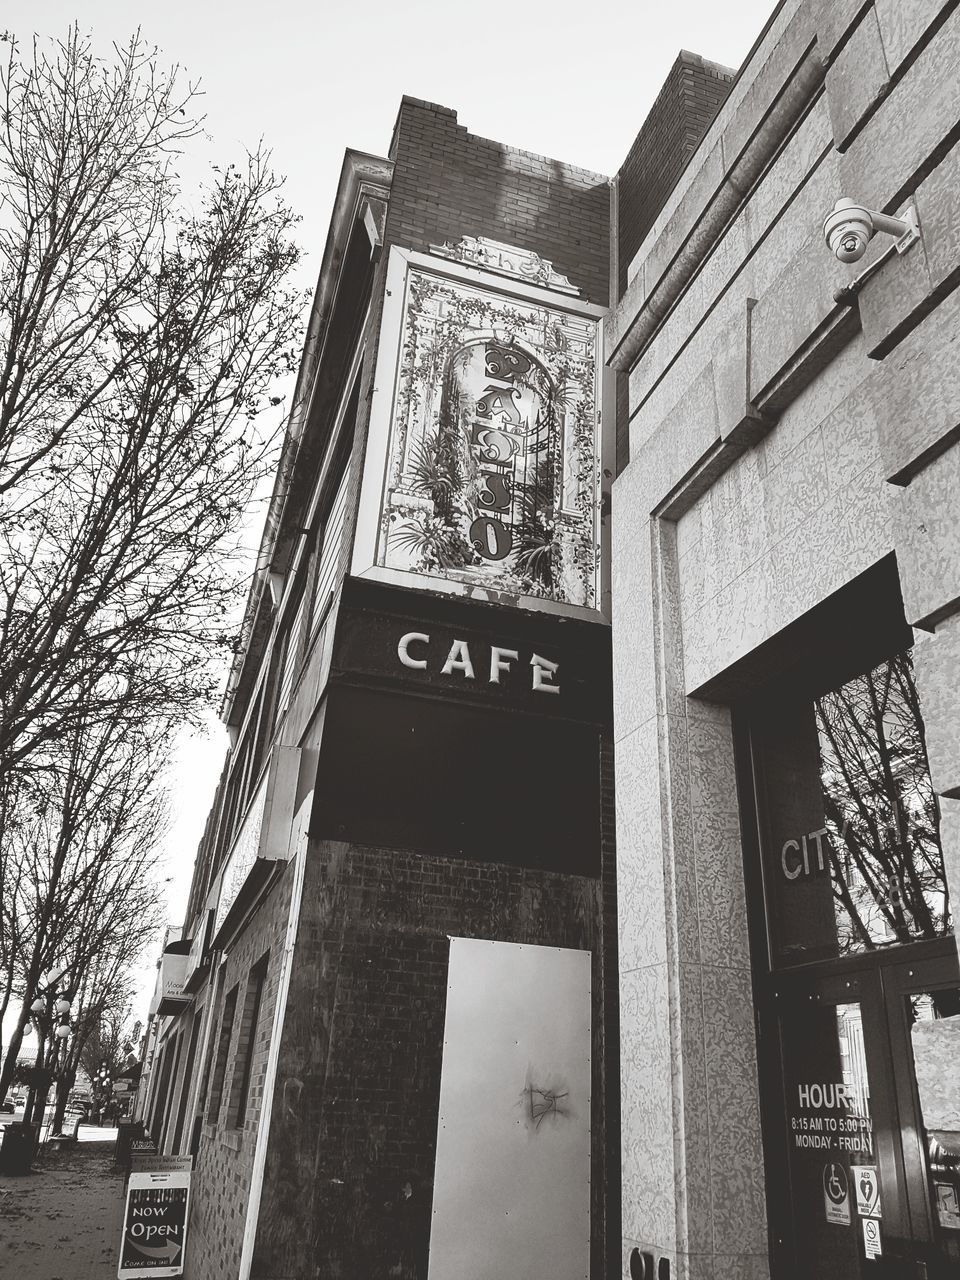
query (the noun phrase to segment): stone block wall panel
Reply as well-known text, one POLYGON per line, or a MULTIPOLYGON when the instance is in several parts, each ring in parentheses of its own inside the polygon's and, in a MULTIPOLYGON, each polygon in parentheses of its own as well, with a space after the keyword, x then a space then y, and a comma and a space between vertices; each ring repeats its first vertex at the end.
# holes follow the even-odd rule
POLYGON ((869 114, 888 90, 889 74, 876 13, 872 6, 866 12, 827 71, 825 85, 837 150, 844 150, 869 114))
POLYGON ((882 109, 876 111, 841 158, 842 193, 871 208, 894 213, 960 136, 960 82, 956 74, 956 52, 960 31, 960 12, 954 10, 887 94, 882 109))
MULTIPOLYGON (((924 637, 915 649, 914 666, 922 706, 927 754, 934 789, 943 797, 960 801, 960 614, 955 614, 939 625, 933 635, 924 637)), ((960 883, 954 882, 954 902, 960 897, 960 883)))
POLYGON ((960 450, 955 446, 938 456, 904 488, 892 490, 897 552, 907 620, 911 625, 932 628, 943 618, 960 609, 960 508, 956 500, 960 489, 960 450))
POLYGON ((960 266, 960 145, 955 145, 921 184, 915 195, 931 289, 945 291, 956 279, 960 266))
POLYGON ((908 4, 903 4, 896 0, 873 0, 884 48, 885 57, 891 73, 896 73, 904 61, 913 53, 920 41, 930 38, 937 22, 950 7, 949 0, 913 0, 908 4))
POLYGON ((956 520, 960 431, 960 393, 955 395, 956 152, 960 127, 957 11, 932 2, 900 7, 867 0, 803 1, 781 7, 642 245, 609 330, 616 368, 629 378, 630 462, 613 487, 615 706, 619 825, 625 841, 619 865, 624 1118, 623 1243, 666 1255, 682 1280, 769 1275, 744 862, 728 710, 698 698, 744 687, 742 671, 817 607, 896 555, 908 621, 937 629, 916 657, 948 865, 959 865, 954 687, 945 671, 958 662, 950 626, 960 614, 956 520), (879 235, 861 264, 842 267, 822 244, 822 219, 841 194, 894 213, 913 195, 920 211, 924 242, 875 271, 851 308, 834 296, 893 243, 879 235), (711 226, 736 159, 766 135, 779 139, 722 224, 711 226), (667 1042, 630 1025, 665 1003, 671 1019, 667 1042), (672 1107, 672 1152, 666 1152, 666 1106, 672 1107), (670 1087, 650 1076, 670 1060, 670 1087), (811 58, 827 77, 820 97, 811 58), (667 281, 670 295, 660 312, 656 294, 667 281), (796 115, 777 122, 785 103, 796 115))
POLYGON ((884 475, 894 484, 905 485, 937 454, 950 447, 960 425, 960 294, 954 292, 878 365, 868 387, 877 426, 884 475))
POLYGON ((940 811, 941 815, 940 834, 947 883, 951 893, 951 903, 955 904, 960 894, 960 799, 943 797, 940 801, 940 811))
POLYGON ((812 15, 808 3, 784 4, 777 15, 778 23, 773 23, 767 31, 762 50, 751 68, 752 73, 741 77, 741 92, 735 108, 719 129, 725 170, 732 170, 753 140, 758 138, 768 124, 784 94, 797 77, 798 69, 806 60, 815 42, 812 15))
POLYGON ((870 8, 872 0, 813 0, 811 7, 812 25, 816 34, 818 55, 829 65, 834 61, 854 31, 864 12, 870 8))
MULTIPOLYGON (((882 359, 909 333, 931 308, 931 278, 923 241, 915 243, 905 254, 891 253, 882 266, 869 279, 860 291, 858 300, 861 325, 867 353, 871 358, 882 359)), ((877 247, 888 250, 891 244, 888 240, 877 247)))
POLYGON ((873 358, 884 358, 955 289, 960 281, 960 195, 960 146, 954 145, 917 187, 912 200, 920 219, 921 239, 902 255, 889 253, 890 241, 885 237, 877 237, 870 256, 887 251, 887 261, 866 283, 859 294, 859 310, 868 352, 873 358))

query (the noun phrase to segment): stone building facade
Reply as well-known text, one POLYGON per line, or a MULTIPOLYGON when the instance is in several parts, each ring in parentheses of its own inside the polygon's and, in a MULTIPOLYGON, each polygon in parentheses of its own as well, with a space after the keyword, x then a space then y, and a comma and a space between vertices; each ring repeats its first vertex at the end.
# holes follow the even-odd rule
POLYGON ((960 1269, 956 1036, 960 989, 947 895, 960 893, 960 612, 958 328, 959 19, 955 5, 787 1, 779 5, 635 257, 616 268, 628 281, 607 326, 607 358, 628 387, 629 459, 613 485, 613 620, 621 997, 623 1266, 632 1277, 947 1277, 960 1269), (890 216, 918 216, 920 235, 911 245, 877 233, 859 262, 841 263, 824 243, 823 220, 841 197, 890 216))

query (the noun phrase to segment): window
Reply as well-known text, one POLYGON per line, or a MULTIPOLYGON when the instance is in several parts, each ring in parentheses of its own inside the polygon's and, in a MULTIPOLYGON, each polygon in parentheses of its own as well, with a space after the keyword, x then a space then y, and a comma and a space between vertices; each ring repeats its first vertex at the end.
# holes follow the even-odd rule
POLYGON ((269 954, 268 952, 251 968, 247 983, 231 1092, 230 1117, 232 1127, 241 1128, 246 1118, 257 1032, 269 954))
POLYGON ((220 1028, 214 1065, 214 1074, 211 1089, 207 1119, 209 1123, 216 1123, 220 1110, 229 1046, 231 1041, 239 987, 235 986, 226 996, 220 1028))
POLYGON ((340 481, 324 524, 315 584, 311 625, 311 634, 317 627, 323 618, 336 585, 337 570, 342 543, 350 469, 348 464, 340 481))
POLYGON ((302 592, 286 633, 282 668, 279 682, 276 714, 277 718, 285 711, 289 703, 300 658, 300 643, 307 597, 302 592))
POLYGON ((898 944, 935 940, 952 933, 940 833, 939 812, 928 769, 921 712, 909 650, 905 651, 814 697, 801 696, 768 702, 755 721, 753 736, 764 832, 764 879, 776 967, 863 953, 898 944))
POLYGON ((202 1077, 197 1102, 197 1114, 202 1119, 204 1114, 210 1085, 216 1040, 215 1029, 216 1010, 222 999, 224 987, 224 971, 222 967, 217 974, 215 989, 211 992, 210 1001, 207 1011, 211 1021, 209 1032, 206 1038, 206 1046, 202 1077))
POLYGON ((193 1087, 194 1077, 194 1068, 199 1038, 202 1016, 200 1012, 195 1012, 192 1019, 188 1053, 183 1078, 177 1118, 171 1145, 172 1154, 178 1154, 180 1150, 180 1144, 189 1096, 193 1087))
POLYGON ((149 1127, 149 1132, 155 1139, 159 1139, 166 1117, 167 1095, 176 1048, 175 1043, 168 1041, 162 1049, 159 1060, 159 1084, 154 1098, 149 1127))

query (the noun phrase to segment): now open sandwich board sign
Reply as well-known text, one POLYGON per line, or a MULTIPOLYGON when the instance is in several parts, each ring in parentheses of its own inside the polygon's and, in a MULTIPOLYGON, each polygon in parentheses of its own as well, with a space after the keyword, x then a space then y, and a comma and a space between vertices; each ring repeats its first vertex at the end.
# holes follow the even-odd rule
POLYGON ((145 1280, 149 1277, 174 1277, 182 1275, 183 1267, 190 1179, 189 1171, 170 1172, 134 1172, 129 1177, 118 1280, 145 1280))

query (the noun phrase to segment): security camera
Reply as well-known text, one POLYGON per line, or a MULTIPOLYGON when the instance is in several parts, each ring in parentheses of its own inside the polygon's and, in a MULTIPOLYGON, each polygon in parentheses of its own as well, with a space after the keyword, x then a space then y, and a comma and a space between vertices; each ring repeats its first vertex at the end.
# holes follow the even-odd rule
POLYGON ((915 208, 911 205, 904 218, 894 217, 868 209, 848 198, 841 198, 824 220, 823 235, 829 248, 841 262, 854 263, 863 257, 869 242, 878 231, 898 237, 895 248, 902 254, 919 236, 919 227, 915 208))
POLYGON ((874 225, 869 211, 848 199, 841 199, 824 221, 824 236, 828 246, 839 260, 846 263, 852 263, 861 260, 874 233, 874 225))

